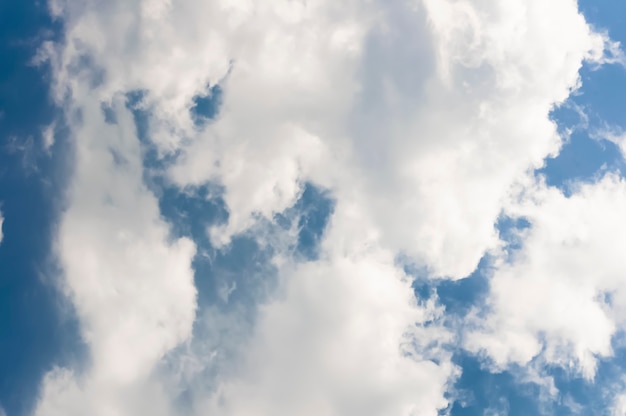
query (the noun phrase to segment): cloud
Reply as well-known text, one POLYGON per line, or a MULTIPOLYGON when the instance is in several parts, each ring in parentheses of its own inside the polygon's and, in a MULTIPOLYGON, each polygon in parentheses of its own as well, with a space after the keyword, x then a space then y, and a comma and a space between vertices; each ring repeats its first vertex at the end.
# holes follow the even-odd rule
POLYGON ((0 212, 0 243, 2 242, 4 235, 3 236, 3 231, 4 217, 1 211, 0 212))
MULTIPOLYGON (((578 70, 584 60, 601 61, 606 41, 588 27, 573 1, 373 1, 178 1, 156 0, 72 2, 56 0, 49 5, 53 14, 65 22, 64 44, 45 44, 40 54, 53 65, 57 101, 64 109, 75 148, 76 166, 58 236, 57 253, 64 270, 62 286, 75 307, 90 355, 87 365, 55 369, 44 378, 36 412, 38 416, 86 414, 172 414, 185 406, 194 414, 239 415, 254 414, 404 414, 435 415, 448 405, 446 390, 458 375, 446 350, 455 337, 442 327, 439 306, 416 300, 408 278, 394 261, 401 254, 425 269, 431 277, 463 278, 473 272, 484 253, 501 246, 494 225, 515 184, 558 150, 561 142, 548 112, 579 86, 578 70), (154 193, 144 184, 143 151, 125 96, 141 92, 140 108, 148 115, 144 144, 154 145, 163 163, 158 174, 182 189, 213 182, 222 186, 229 222, 209 230, 213 246, 227 251, 232 237, 245 232, 271 246, 278 287, 271 297, 251 300, 261 303, 253 320, 238 311, 214 306, 198 316, 192 262, 196 245, 186 238, 172 239, 154 193), (263 226, 296 202, 306 181, 327 189, 337 204, 322 241, 319 261, 297 262, 288 252, 290 234, 266 241, 263 226), (193 101, 217 84, 222 90, 220 111, 215 119, 199 126, 193 121, 193 101)), ((606 353, 602 339, 582 346, 594 353, 606 353)))
POLYGON ((55 130, 55 123, 52 123, 44 128, 41 133, 42 141, 42 146, 44 150, 49 151, 52 146, 54 145, 55 139, 54 134, 55 136, 54 128, 55 130))
POLYGON ((616 126, 610 126, 605 124, 605 125, 591 132, 591 136, 595 139, 600 140, 605 140, 610 142, 616 145, 619 149, 622 155, 622 156, 626 155, 626 133, 620 128, 616 126))
POLYGON ((389 253, 370 251, 367 258, 338 257, 288 268, 281 274, 285 282, 284 293, 280 300, 262 307, 254 334, 245 346, 240 363, 232 375, 219 381, 216 394, 200 400, 196 408, 199 415, 205 412, 218 415, 270 414, 277 415, 356 414, 371 415, 394 414, 435 414, 449 405, 445 394, 448 384, 454 380, 457 371, 438 344, 448 342, 451 336, 440 326, 425 327, 428 322, 436 321, 440 312, 432 305, 417 305, 408 278, 395 267, 389 253))
POLYGON ((578 190, 568 198, 557 189, 546 187, 542 182, 527 191, 527 198, 513 208, 512 214, 527 219, 531 227, 521 232, 522 248, 513 254, 511 260, 502 259, 493 272, 487 303, 490 311, 483 328, 468 337, 468 347, 473 350, 483 350, 497 365, 504 366, 513 363, 524 365, 535 358, 579 372, 589 379, 594 377, 598 359, 610 357, 612 353, 612 338, 616 331, 623 329, 626 317, 626 288, 621 277, 626 273, 619 248, 624 237, 625 225, 621 213, 626 206, 626 182, 614 174, 608 174, 596 183, 580 185, 578 190))
MULTIPOLYGON (((412 6, 402 2, 387 2, 351 30, 351 43, 339 49, 320 49, 333 42, 301 36, 289 26, 273 25, 284 32, 276 38, 291 40, 284 49, 269 39, 251 54, 234 54, 232 69, 224 83, 223 113, 186 152, 186 156, 172 170, 173 179, 182 185, 218 177, 226 187, 226 199, 232 217, 222 235, 225 239, 248 226, 255 212, 268 217, 290 205, 297 194, 296 181, 305 178, 333 189, 338 199, 358 200, 368 211, 364 220, 373 224, 382 242, 396 250, 411 255, 435 274, 460 278, 472 272, 484 252, 498 244, 494 224, 511 183, 528 170, 540 166, 547 155, 557 151, 561 142, 548 115, 553 105, 563 101, 578 84, 578 70, 583 59, 600 54, 603 39, 591 32, 571 1, 551 4, 514 2, 505 7, 490 1, 479 7, 470 2, 428 2, 412 6), (293 71, 289 58, 309 64, 277 86, 274 74, 293 71), (264 59, 278 55, 269 66, 264 59), (255 120, 253 136, 250 131, 251 120, 255 120), (207 157, 214 158, 216 163, 206 163, 207 157)), ((300 16, 303 28, 318 16, 310 12, 300 16)), ((340 24, 328 25, 318 30, 331 37, 340 24)))
POLYGON ((614 395, 610 414, 613 416, 622 416, 626 414, 626 393, 620 392, 614 395))
POLYGON ((99 106, 89 99, 82 101, 77 96, 68 111, 80 108, 82 122, 72 125, 77 160, 68 197, 69 206, 59 227, 56 248, 64 272, 63 289, 74 305, 81 327, 81 333, 90 353, 86 377, 73 378, 70 370, 61 369, 48 375, 44 381, 42 399, 35 414, 82 414, 94 412, 125 412, 134 407, 124 393, 133 386, 144 388, 142 383, 165 354, 190 337, 196 309, 196 291, 191 264, 195 251, 194 243, 186 239, 171 240, 168 235, 168 226, 161 220, 156 199, 143 183, 141 153, 132 117, 121 99, 115 102, 119 124, 107 124, 99 106))
POLYGON ((61 91, 75 84, 79 58, 87 55, 97 70, 86 80, 96 85, 91 94, 106 99, 117 91, 143 90, 147 93, 144 105, 153 111, 150 135, 164 153, 180 148, 183 136, 192 139, 182 147, 183 156, 168 174, 181 186, 215 179, 226 187, 225 198, 231 214, 227 228, 213 232, 216 243, 229 241, 230 236, 247 228, 257 213, 269 218, 292 204, 299 193, 298 182, 307 179, 332 188, 341 197, 357 199, 370 210, 367 220, 375 224, 386 243, 417 258, 435 274, 461 278, 471 273, 484 251, 498 243, 493 224, 512 181, 559 149, 560 140, 548 115, 553 105, 563 101, 578 84, 578 70, 583 59, 601 59, 605 39, 591 30, 570 0, 549 3, 514 1, 505 6, 495 2, 422 2, 346 3, 339 6, 324 1, 311 5, 279 1, 262 4, 206 2, 136 2, 88 3, 80 8, 67 3, 68 43, 59 60, 58 85, 61 91), (220 118, 195 134, 189 110, 192 98, 219 82, 224 92, 220 118))

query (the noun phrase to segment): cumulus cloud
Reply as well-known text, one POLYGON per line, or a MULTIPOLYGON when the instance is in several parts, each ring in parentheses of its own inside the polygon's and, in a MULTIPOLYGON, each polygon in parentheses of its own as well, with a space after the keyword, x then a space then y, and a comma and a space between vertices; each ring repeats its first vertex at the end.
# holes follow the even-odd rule
POLYGON ((504 260, 494 270, 488 302, 490 313, 485 323, 485 329, 471 334, 468 343, 470 350, 484 350, 499 366, 511 363, 525 364, 537 356, 542 360, 578 371, 590 379, 594 377, 597 359, 612 355, 612 336, 619 330, 623 330, 626 319, 626 293, 623 278, 625 272, 621 252, 626 226, 622 218, 622 211, 626 206, 626 181, 613 174, 608 174, 596 183, 583 185, 569 198, 555 188, 550 188, 539 182, 534 189, 528 189, 526 198, 514 207, 512 213, 529 221, 530 228, 521 232, 522 248, 513 254, 512 261, 504 260))
MULTIPOLYGON (((416 300, 408 278, 394 261, 401 254, 428 271, 431 277, 463 278, 472 272, 485 252, 500 247, 494 223, 517 183, 559 148, 561 141, 548 113, 579 85, 578 70, 584 60, 602 61, 607 40, 590 29, 572 0, 450 1, 231 1, 153 0, 76 2, 57 0, 50 2, 51 13, 65 22, 64 44, 45 44, 39 56, 53 65, 56 99, 63 106, 75 146, 76 164, 56 247, 64 270, 63 287, 75 306, 90 359, 83 369, 55 369, 44 378, 36 415, 174 414, 182 406, 193 414, 367 414, 435 415, 449 404, 445 390, 458 374, 445 348, 455 337, 440 326, 440 307, 416 300), (337 202, 317 262, 299 263, 277 245, 272 261, 279 279, 277 293, 261 306, 252 325, 235 312, 214 308, 199 317, 191 262, 196 250, 193 241, 172 238, 159 210, 157 197, 144 184, 143 150, 124 96, 141 91, 139 107, 147 113, 147 139, 168 161, 159 173, 180 188, 211 183, 222 185, 229 221, 208 231, 213 245, 226 251, 233 236, 247 231, 254 236, 260 219, 269 223, 298 199, 305 181, 327 188, 337 202), (191 113, 194 97, 205 96, 214 85, 221 86, 221 108, 216 118, 198 126, 191 113), (226 331, 209 331, 204 340, 191 330, 195 327, 230 328, 226 331), (174 374, 161 366, 172 360, 181 372, 174 374), (194 392, 190 403, 179 403, 183 391, 194 392), (229 345, 231 352, 222 347, 202 349, 200 345, 229 345), (230 336, 234 339, 216 342, 212 337, 230 336), (251 327, 244 337, 238 327, 251 327), (102 112, 104 104, 114 120, 102 112)), ((597 329, 600 339, 581 344, 580 354, 609 354, 602 341, 613 328, 597 329)))
POLYGON ((73 180, 68 193, 69 206, 61 222, 56 247, 64 272, 63 288, 73 303, 81 325, 81 334, 90 351, 87 379, 73 378, 70 370, 60 369, 48 375, 44 381, 42 401, 35 414, 78 414, 93 413, 94 409, 105 414, 130 411, 126 390, 146 379, 163 355, 190 337, 196 306, 196 294, 190 262, 196 250, 193 242, 186 239, 171 241, 168 235, 168 226, 161 220, 156 199, 143 184, 141 153, 132 116, 120 101, 116 101, 118 124, 106 124, 99 104, 90 99, 80 100, 80 93, 76 91, 76 97, 69 111, 80 109, 80 121, 73 125, 76 160, 73 180))
POLYGON ((436 320, 440 312, 434 304, 417 306, 408 278, 393 265, 393 258, 387 253, 369 251, 367 258, 339 257, 297 266, 284 272, 285 285, 283 298, 261 308, 257 327, 234 374, 221 380, 215 394, 197 404, 198 415, 206 412, 223 415, 271 414, 276 415, 359 414, 368 415, 403 414, 437 415, 437 409, 445 409, 449 403, 444 393, 457 371, 438 344, 447 341, 450 337, 446 330, 436 325, 426 328, 424 324, 436 320))
POLYGON ((226 187, 226 199, 231 215, 227 228, 213 233, 216 243, 228 241, 230 236, 249 227, 255 213, 270 217, 293 203, 298 193, 298 182, 305 179, 333 188, 340 198, 360 199, 385 243, 415 256, 436 274, 460 278, 472 272, 484 250, 497 244, 493 225, 511 181, 528 169, 540 166, 545 156, 558 150, 560 141, 548 114, 554 104, 563 101, 578 84, 578 70, 584 58, 602 59, 605 40, 591 31, 571 0, 552 2, 410 2, 399 1, 375 3, 344 2, 341 6, 322 1, 311 4, 277 1, 258 6, 245 3, 189 2, 88 3, 79 7, 67 2, 68 42, 59 59, 58 88, 61 92, 78 82, 74 74, 80 57, 87 55, 97 69, 92 94, 105 100, 117 91, 146 90, 145 106, 152 110, 151 136, 164 153, 182 147, 184 156, 169 174, 180 185, 218 180, 226 187), (189 111, 192 98, 218 82, 224 89, 221 117, 195 135, 189 111), (191 136, 190 144, 181 144, 181 139, 191 136))
MULTIPOLYGON (((331 40, 316 43, 286 27, 279 38, 291 40, 286 49, 268 41, 249 55, 237 55, 224 87, 224 110, 221 118, 203 133, 171 173, 180 185, 218 177, 227 186, 226 200, 233 216, 225 232, 226 237, 248 226, 253 212, 269 216, 292 203, 297 191, 293 184, 303 177, 332 188, 339 199, 356 200, 369 211, 365 219, 373 224, 385 245, 413 256, 435 274, 459 278, 469 275, 484 252, 498 243, 493 225, 511 183, 527 170, 541 165, 545 156, 558 150, 560 139, 547 115, 554 104, 563 101, 578 83, 578 70, 583 59, 601 54, 603 39, 589 30, 572 2, 511 3, 431 2, 412 4, 398 1, 382 4, 351 31, 351 42, 339 49, 321 50, 314 45, 334 45, 331 40), (287 56, 308 66, 288 78, 286 89, 274 85, 275 73, 294 71, 287 56), (260 118, 251 138, 249 121, 260 118), (263 59, 280 54, 268 67, 263 59), (208 156, 221 163, 205 163, 208 156), (268 161, 273 169, 263 169, 268 161)), ((321 32, 331 35, 342 26, 328 23, 321 32)), ((304 28, 312 12, 298 14, 304 28)))

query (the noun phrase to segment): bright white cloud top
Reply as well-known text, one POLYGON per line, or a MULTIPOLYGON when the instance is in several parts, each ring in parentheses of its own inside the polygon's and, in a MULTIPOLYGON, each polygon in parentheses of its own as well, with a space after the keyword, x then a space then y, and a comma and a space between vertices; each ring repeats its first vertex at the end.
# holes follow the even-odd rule
POLYGON ((613 175, 581 187, 570 199, 534 179, 533 172, 563 144, 549 113, 580 85, 579 70, 585 60, 601 65, 619 55, 617 45, 587 25, 574 0, 263 1, 132 0, 84 1, 54 0, 49 7, 67 28, 63 44, 46 44, 39 57, 52 63, 57 101, 63 107, 75 149, 76 165, 58 235, 58 255, 64 270, 62 287, 75 308, 89 353, 86 365, 50 371, 43 381, 37 416, 107 415, 436 415, 450 405, 453 384, 461 370, 451 362, 450 346, 459 345, 487 356, 503 369, 512 363, 525 365, 538 355, 547 362, 576 368, 593 378, 596 356, 610 356, 612 335, 625 324, 626 296, 621 261, 626 185, 613 175), (147 135, 162 156, 178 156, 158 172, 181 189, 208 183, 221 184, 229 214, 228 223, 207 230, 214 245, 226 249, 233 236, 247 231, 271 247, 279 285, 251 324, 241 313, 214 307, 199 315, 192 262, 197 246, 187 238, 173 239, 159 211, 158 197, 148 188, 140 138, 125 96, 142 91, 141 107, 149 113, 147 135), (523 247, 510 262, 504 258, 494 266, 486 317, 477 313, 471 329, 461 334, 443 325, 445 310, 433 300, 416 299, 410 280, 397 260, 401 257, 425 270, 430 278, 462 279, 473 273, 484 254, 499 255, 502 247, 495 225, 501 213, 527 218, 531 227, 522 234, 523 247), (337 204, 324 234, 319 260, 299 261, 286 249, 293 234, 267 236, 276 215, 294 205, 306 182, 328 189, 337 204), (215 120, 198 126, 192 116, 193 99, 218 84, 222 91, 221 109, 215 120), (194 391, 191 401, 179 399, 184 390, 194 391), (116 123, 108 122, 102 106, 115 116, 116 123), (210 328, 198 336, 193 326, 210 328))

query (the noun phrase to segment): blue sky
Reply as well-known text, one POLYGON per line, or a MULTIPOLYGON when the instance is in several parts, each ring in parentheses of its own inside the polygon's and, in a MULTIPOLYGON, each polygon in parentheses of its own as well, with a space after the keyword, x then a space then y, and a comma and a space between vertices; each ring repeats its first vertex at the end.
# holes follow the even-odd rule
POLYGON ((25 414, 32 405, 33 390, 47 367, 55 360, 65 360, 80 353, 75 324, 71 315, 65 312, 57 290, 48 276, 57 266, 51 253, 54 222, 62 205, 58 191, 66 185, 68 155, 67 148, 61 141, 55 145, 50 155, 40 153, 37 147, 41 140, 41 129, 55 119, 57 110, 50 101, 48 92, 50 75, 46 70, 29 65, 37 44, 57 30, 51 21, 45 8, 32 3, 5 2, 1 5, 2 27, 1 39, 2 115, 0 126, 2 137, 2 166, 1 185, 3 217, 9 219, 3 225, 3 241, 0 251, 2 266, 2 323, 1 327, 2 363, 2 403, 8 414, 25 414))
POLYGON ((590 53, 590 40, 626 43, 626 5, 616 0, 559 2, 549 7, 519 0, 499 9, 495 2, 421 2, 413 9, 401 1, 334 10, 323 0, 317 8, 276 1, 269 6, 229 8, 218 2, 176 1, 86 2, 0 1, 0 211, 3 219, 0 246, 0 408, 7 415, 196 415, 303 414, 423 415, 626 415, 623 267, 618 253, 623 187, 626 73, 626 58, 618 54, 612 63, 590 53), (589 26, 576 19, 579 11, 589 26))

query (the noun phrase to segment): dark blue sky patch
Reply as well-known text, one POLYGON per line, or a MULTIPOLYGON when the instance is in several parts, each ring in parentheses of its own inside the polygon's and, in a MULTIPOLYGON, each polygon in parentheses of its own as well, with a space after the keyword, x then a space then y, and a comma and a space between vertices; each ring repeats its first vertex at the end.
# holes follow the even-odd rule
MULTIPOLYGON (((583 410, 580 414, 610 414, 609 409, 615 394, 624 392, 626 387, 622 376, 626 373, 626 345, 624 341, 624 333, 619 333, 613 341, 614 356, 599 360, 595 380, 587 380, 574 371, 558 367, 548 367, 547 372, 555 379, 555 385, 559 391, 562 398, 569 398, 570 401, 574 400, 583 410)), ((567 415, 572 413, 561 413, 567 415)))
POLYGON ((580 75, 583 82, 583 88, 577 93, 570 98, 571 101, 591 111, 591 115, 599 115, 604 122, 624 128, 626 124, 624 120, 624 110, 626 103, 626 70, 621 65, 605 65, 598 69, 596 69, 589 64, 585 64, 581 70, 580 75))
MULTIPOLYGON (((229 245, 219 248, 213 247, 207 233, 209 227, 224 224, 228 218, 228 213, 221 197, 221 189, 211 185, 184 190, 164 185, 157 191, 162 215, 170 223, 175 237, 186 236, 194 240, 198 250, 193 262, 195 284, 198 290, 198 318, 194 325, 194 339, 203 339, 207 336, 203 316, 208 310, 218 310, 226 315, 235 314, 239 323, 237 328, 222 328, 225 332, 234 331, 244 338, 250 334, 258 316, 258 307, 276 296, 277 280, 277 270, 271 261, 274 251, 273 247, 257 243, 256 231, 234 236, 229 245)), ((297 225, 299 232, 294 254, 296 258, 309 259, 317 253, 323 233, 335 203, 327 192, 311 184, 305 184, 302 195, 293 207, 276 216, 275 222, 260 221, 259 225, 264 233, 280 233, 297 225)), ((213 339, 214 347, 220 350, 221 361, 234 352, 222 346, 219 339, 213 339)), ((194 392, 190 390, 180 396, 181 405, 192 400, 194 392)), ((211 372, 218 371, 217 364, 207 368, 201 377, 211 380, 211 372)))
POLYGON ((587 110, 573 101, 571 97, 566 102, 552 109, 548 117, 557 124, 557 130, 563 138, 567 140, 568 132, 575 130, 584 130, 589 122, 589 116, 586 112, 587 110))
POLYGON ((207 232, 209 226, 224 224, 228 218, 228 213, 221 197, 223 191, 219 188, 210 184, 182 189, 172 185, 166 185, 162 178, 156 178, 154 183, 159 185, 157 192, 161 214, 170 224, 175 237, 188 237, 195 241, 200 247, 211 248, 207 232))
POLYGON ((221 374, 223 364, 230 362, 238 356, 238 345, 231 344, 233 339, 245 342, 253 333, 254 326, 259 316, 259 306, 267 302, 274 293, 278 282, 276 269, 270 262, 272 251, 266 247, 261 247, 252 236, 236 236, 228 247, 219 250, 209 249, 196 256, 193 262, 195 284, 198 291, 198 305, 197 318, 194 323, 192 348, 200 350, 195 352, 204 356, 216 351, 218 355, 211 362, 195 379, 178 398, 177 402, 184 408, 185 403, 192 403, 198 394, 205 395, 207 390, 197 390, 198 385, 213 389, 212 381, 221 374), (207 323, 207 313, 220 315, 226 319, 207 323), (235 325, 228 324, 230 318, 236 321, 235 325))
MULTIPOLYGON (((36 394, 41 376, 51 365, 72 359, 73 351, 77 351, 77 327, 70 317, 62 316, 58 308, 62 299, 50 280, 57 276, 48 274, 56 272, 49 255, 55 217, 47 192, 42 186, 39 178, 32 177, 28 179, 13 175, 21 169, 18 165, 11 174, 4 173, 0 179, 0 198, 5 219, 4 228, 4 239, 0 247, 0 318, 0 401, 10 414, 23 414, 36 394)), ((8 158, 0 154, 0 163, 5 164, 8 158)))
POLYGON ((456 280, 444 279, 433 279, 429 274, 427 269, 417 267, 409 262, 398 261, 405 273, 414 278, 412 286, 418 301, 426 301, 436 296, 438 303, 444 306, 446 311, 446 324, 454 326, 472 310, 481 310, 489 290, 490 267, 492 259, 486 254, 480 261, 475 271, 465 278, 456 280))
POLYGON ((506 414, 510 416, 523 416, 543 414, 540 410, 540 405, 537 401, 539 387, 531 383, 520 383, 515 374, 509 372, 493 373, 484 367, 480 359, 459 351, 453 358, 453 362, 463 368, 463 373, 456 383, 455 388, 463 400, 455 402, 451 410, 451 416, 484 416, 486 409, 499 410, 505 410, 505 412, 496 414, 506 414))
MULTIPOLYGON (((171 226, 172 238, 187 237, 193 240, 197 247, 197 253, 192 262, 195 284, 198 291, 198 316, 202 316, 206 308, 216 307, 226 312, 237 309, 252 321, 259 303, 265 300, 274 287, 276 273, 270 262, 272 254, 271 248, 260 246, 252 235, 245 234, 234 236, 230 244, 224 247, 216 248, 211 244, 208 232, 210 227, 222 225, 228 221, 228 211, 222 197, 224 190, 220 185, 212 183, 191 187, 181 188, 170 183, 164 175, 167 168, 173 164, 180 153, 161 155, 149 136, 150 109, 146 107, 144 101, 146 93, 142 91, 134 91, 126 95, 126 107, 132 112, 139 139, 143 150, 144 181, 158 198, 161 215, 171 226)), ((195 110, 198 117, 208 118, 217 114, 220 92, 219 87, 213 87, 210 97, 197 97, 195 110)), ((195 332, 203 330, 196 321, 195 332)))
POLYGON ((125 97, 126 99, 126 106, 132 113, 139 140, 144 144, 149 143, 149 120, 150 114, 144 107, 144 101, 147 93, 141 90, 137 90, 126 93, 125 97))
POLYGON ((395 262, 396 266, 402 269, 406 275, 413 278, 412 287, 418 301, 428 301, 431 297, 436 296, 436 290, 438 285, 441 284, 441 280, 435 279, 432 278, 428 269, 426 266, 416 264, 413 258, 405 254, 401 254, 396 257, 395 262))
POLYGON ((265 279, 272 274, 272 268, 269 262, 272 254, 271 249, 259 246, 254 237, 245 234, 234 236, 230 244, 221 248, 213 247, 208 236, 209 227, 225 224, 228 219, 228 213, 221 197, 221 189, 211 184, 193 188, 182 189, 164 184, 160 178, 156 182, 163 186, 156 190, 162 217, 170 224, 174 237, 188 237, 197 244, 197 253, 193 261, 195 276, 195 283, 199 293, 199 305, 201 310, 205 305, 226 304, 234 305, 238 304, 253 307, 263 298, 263 293, 269 290, 265 279))
MULTIPOLYGON (((596 72, 591 65, 585 65, 580 73, 583 84, 582 93, 575 97, 576 102, 590 105, 596 113, 600 114, 605 122, 625 128, 626 122, 624 117, 626 105, 626 70, 618 65, 606 65, 596 72)), ((626 14, 626 2, 611 0, 579 0, 579 9, 584 14, 587 21, 597 30, 606 30, 612 40, 621 42, 623 50, 626 43, 626 27, 623 23, 623 19, 626 14)))
POLYGON ((464 316, 474 308, 479 307, 488 294, 489 288, 489 259, 485 256, 480 262, 478 268, 469 277, 455 281, 447 280, 440 281, 436 288, 436 292, 438 296, 440 303, 446 307, 447 314, 454 318, 464 316))
POLYGON ((250 305, 255 305, 266 300, 275 287, 275 268, 270 262, 271 257, 274 253, 270 247, 260 246, 253 236, 235 236, 227 250, 218 250, 214 258, 214 270, 217 276, 216 287, 218 299, 225 302, 223 290, 236 286, 229 294, 227 302, 231 305, 239 304, 243 306, 250 305))
MULTIPOLYGON (((625 116, 626 100, 626 69, 619 64, 605 65, 599 68, 595 64, 585 63, 580 72, 583 87, 577 91, 563 104, 552 111, 551 117, 557 124, 559 130, 567 139, 567 130, 571 131, 571 135, 556 157, 547 159, 544 167, 536 173, 545 175, 547 184, 559 188, 567 195, 571 195, 573 182, 593 182, 606 171, 624 172, 624 161, 619 149, 615 144, 601 139, 602 132, 608 129, 622 130, 626 128, 625 116)), ((610 0, 582 0, 579 5, 588 20, 598 29, 610 27, 610 35, 613 40, 626 42, 626 29, 619 22, 620 11, 626 11, 626 5, 610 0), (609 13, 601 13, 602 10, 618 11, 609 13)))
POLYGON ((297 230, 297 238, 295 246, 293 248, 293 254, 297 260, 303 261, 314 261, 319 259, 320 251, 320 244, 329 221, 334 211, 335 205, 335 201, 330 192, 309 182, 303 183, 302 193, 294 205, 283 212, 275 214, 273 220, 276 225, 283 230, 287 230, 291 229, 295 226, 297 230))
POLYGON ((209 88, 206 95, 198 95, 193 98, 193 105, 190 110, 191 112, 192 118, 197 126, 201 126, 216 118, 219 113, 220 107, 222 103, 222 97, 223 91, 219 85, 215 85, 209 88))
POLYGON ((45 2, 26 1, 0 2, 0 205, 5 218, 3 229, 5 237, 0 245, 0 403, 10 416, 26 414, 33 404, 37 395, 42 375, 55 364, 65 364, 79 360, 84 351, 78 332, 77 322, 70 307, 63 306, 64 300, 55 287, 56 280, 60 275, 58 267, 51 255, 51 245, 60 212, 64 205, 64 195, 72 159, 72 149, 67 139, 67 130, 48 94, 51 76, 46 66, 36 67, 30 64, 41 41, 60 38, 60 26, 49 19, 45 2), (57 124, 55 144, 46 152, 43 148, 42 130, 53 122, 57 124))
MULTIPOLYGON (((553 378, 557 389, 558 389, 561 397, 571 397, 575 398, 576 403, 589 411, 593 414, 593 409, 599 410, 607 407, 608 403, 604 401, 598 402, 599 397, 595 397, 597 393, 593 383, 588 381, 566 369, 559 367, 550 367, 546 370, 553 378)), ((565 414, 572 414, 570 412, 565 414)))
MULTIPOLYGON (((170 226, 173 238, 187 237, 194 241, 198 250, 192 264, 195 274, 195 283, 199 293, 199 306, 216 301, 219 296, 216 289, 215 272, 214 268, 219 265, 223 255, 211 245, 208 232, 210 227, 225 224, 228 219, 228 212, 222 197, 223 190, 217 186, 210 184, 182 189, 174 185, 169 185, 163 177, 153 177, 150 186, 158 199, 161 214, 170 226)), ((222 250, 231 250, 230 246, 222 250)), ((236 240, 232 244, 237 245, 236 240)))
POLYGON ((316 260, 319 256, 319 244, 335 206, 335 202, 332 198, 329 192, 317 187, 310 183, 305 183, 303 193, 296 203, 294 207, 298 217, 298 238, 296 250, 297 254, 310 261, 316 260))
MULTIPOLYGON (((200 341, 192 344, 191 348, 199 348, 198 354, 210 354, 213 349, 219 349, 219 358, 202 371, 187 388, 180 392, 176 401, 178 408, 183 410, 192 404, 197 393, 192 387, 194 383, 206 383, 214 377, 214 373, 220 369, 219 363, 226 361, 235 353, 229 347, 222 345, 223 337, 238 336, 244 337, 250 334, 257 316, 258 305, 267 300, 277 282, 275 269, 270 260, 273 253, 271 248, 260 246, 253 235, 242 234, 233 237, 230 244, 224 247, 217 248, 212 245, 208 233, 209 227, 223 225, 228 219, 228 212, 222 197, 224 189, 214 184, 210 184, 182 189, 168 183, 162 176, 156 176, 149 185, 158 197, 161 215, 170 225, 172 238, 186 237, 192 239, 197 247, 197 252, 192 262, 194 273, 194 283, 198 293, 198 305, 197 318, 194 323, 193 338, 200 341), (226 316, 237 315, 237 328, 219 327, 219 335, 212 332, 208 335, 204 315, 210 310, 218 311, 226 316)), ((159 371, 175 371, 176 359, 169 363, 166 359, 159 371)), ((171 354, 175 358, 180 349, 171 354)))
POLYGON ((520 217, 512 217, 501 215, 496 224, 496 229, 498 230, 499 238, 504 244, 503 250, 506 255, 506 259, 510 261, 513 259, 514 254, 520 250, 523 246, 523 232, 531 227, 531 223, 526 218, 520 217))
MULTIPOLYGON (((156 190, 162 215, 171 225, 174 237, 186 236, 194 240, 198 250, 193 262, 195 283, 199 294, 199 307, 198 316, 202 316, 206 308, 217 308, 225 313, 236 310, 239 318, 247 320, 251 328, 255 320, 258 306, 274 295, 277 283, 276 267, 270 261, 274 253, 273 247, 258 244, 254 232, 234 236, 230 244, 220 248, 213 247, 208 236, 208 227, 225 224, 228 219, 228 213, 221 196, 222 189, 213 185, 182 189, 167 185, 161 180, 156 190)), ((272 233, 297 225, 299 232, 294 254, 308 260, 317 255, 320 240, 335 203, 327 192, 311 184, 305 184, 302 195, 292 208, 274 218, 280 224, 262 223, 265 232, 272 233)), ((196 335, 201 337, 203 329, 201 322, 196 322, 196 335)))
POLYGON ((50 103, 48 92, 51 77, 46 68, 36 67, 31 63, 42 41, 60 38, 59 25, 52 22, 48 16, 45 3, 32 0, 0 2, 0 121, 3 130, 2 142, 8 134, 26 137, 34 134, 33 121, 43 122, 54 117, 54 108, 50 103))
POLYGON ((114 110, 109 103, 104 103, 104 101, 101 105, 101 109, 103 113, 104 117, 106 123, 111 124, 117 124, 117 118, 116 114, 114 110))
POLYGON ((613 143, 590 138, 587 132, 575 132, 571 137, 570 141, 564 145, 559 155, 555 158, 548 158, 544 167, 536 173, 545 176, 547 185, 557 187, 567 196, 572 194, 576 183, 584 182, 591 183, 600 178, 605 171, 622 171, 625 167, 623 158, 618 147, 613 143))
POLYGON ((580 12, 585 16, 586 20, 592 24, 597 29, 608 29, 611 38, 622 42, 626 40, 626 28, 623 24, 623 16, 626 15, 626 3, 622 2, 617 2, 613 0, 578 0, 580 12))
POLYGON ((591 183, 598 179, 607 171, 615 171, 620 172, 625 168, 624 160, 617 145, 597 137, 599 131, 605 130, 609 126, 621 128, 621 120, 618 124, 618 119, 623 118, 622 110, 626 104, 626 100, 622 96, 613 100, 622 99, 621 104, 615 103, 607 107, 596 91, 600 87, 608 91, 600 93, 602 97, 610 95, 608 90, 612 91, 613 85, 600 86, 606 82, 600 72, 617 72, 610 75, 610 79, 624 77, 617 84, 624 83, 624 89, 626 93, 626 71, 622 68, 614 65, 604 67, 598 71, 593 71, 587 67, 582 69, 582 76, 590 78, 584 81, 584 87, 578 95, 573 96, 563 105, 553 110, 551 117, 557 124, 559 132, 566 140, 557 156, 552 158, 547 158, 544 167, 538 170, 535 174, 545 176, 547 185, 557 187, 568 196, 576 189, 576 183, 591 183))
POLYGON ((484 361, 480 358, 464 352, 457 352, 452 360, 464 370, 454 388, 459 399, 452 407, 451 416, 473 416, 484 415, 485 409, 498 407, 502 403, 508 403, 506 415, 556 415, 560 416, 589 415, 608 415, 614 395, 624 390, 623 374, 626 370, 626 349, 617 349, 615 357, 599 361, 598 371, 594 380, 586 380, 573 370, 557 366, 542 365, 543 376, 552 378, 558 393, 552 397, 540 386, 530 381, 524 382, 524 369, 513 366, 510 371, 493 373, 484 365, 484 361))

